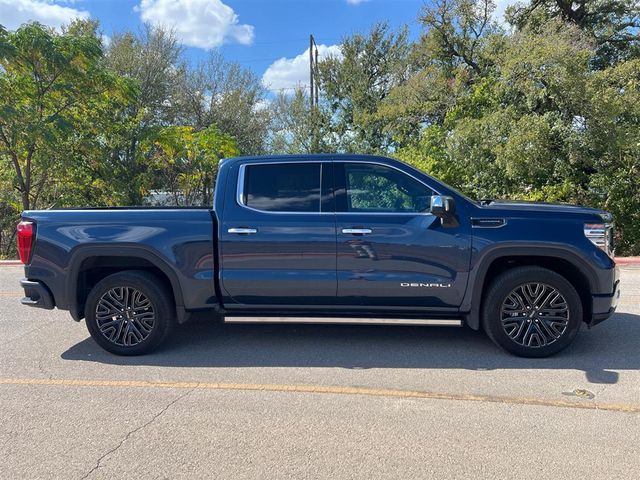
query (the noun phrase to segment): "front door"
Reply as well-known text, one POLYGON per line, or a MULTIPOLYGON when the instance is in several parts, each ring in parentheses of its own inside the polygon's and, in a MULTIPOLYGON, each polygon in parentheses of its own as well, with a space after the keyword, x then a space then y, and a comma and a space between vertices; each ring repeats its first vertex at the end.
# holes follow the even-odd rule
POLYGON ((334 162, 336 203, 338 303, 361 308, 427 309, 454 310, 460 305, 466 287, 470 254, 470 236, 463 233, 466 226, 444 227, 439 219, 429 212, 431 195, 438 194, 421 181, 399 170, 385 165, 363 162, 334 162))
POLYGON ((336 275, 336 234, 332 182, 332 162, 294 162, 286 163, 277 161, 268 163, 248 163, 240 165, 230 178, 238 180, 232 185, 227 185, 227 191, 237 191, 237 195, 227 194, 225 202, 223 221, 220 230, 222 292, 226 308, 281 308, 320 305, 332 305, 335 301, 337 284, 336 275))

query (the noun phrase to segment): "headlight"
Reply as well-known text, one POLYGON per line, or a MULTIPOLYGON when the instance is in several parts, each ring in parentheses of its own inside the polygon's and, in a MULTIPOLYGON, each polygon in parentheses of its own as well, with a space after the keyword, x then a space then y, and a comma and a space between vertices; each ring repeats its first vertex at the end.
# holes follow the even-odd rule
POLYGON ((584 234, 593 244, 605 252, 609 256, 613 258, 614 254, 613 233, 613 225, 606 223, 589 223, 584 225, 584 234))

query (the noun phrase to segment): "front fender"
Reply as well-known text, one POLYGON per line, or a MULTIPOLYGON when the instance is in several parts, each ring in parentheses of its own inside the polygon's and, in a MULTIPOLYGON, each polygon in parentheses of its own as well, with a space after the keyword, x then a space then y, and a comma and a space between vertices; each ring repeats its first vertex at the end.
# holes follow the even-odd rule
POLYGON ((472 260, 469 279, 469 285, 460 308, 461 312, 467 312, 466 323, 472 328, 477 330, 480 326, 480 310, 487 274, 492 263, 500 258, 515 257, 530 261, 538 257, 562 259, 569 262, 577 269, 587 282, 590 290, 589 295, 603 293, 609 293, 615 274, 615 265, 612 260, 609 265, 600 266, 584 253, 576 248, 566 244, 551 244, 547 242, 543 245, 535 242, 519 242, 502 243, 486 247, 481 252, 475 251, 472 260))

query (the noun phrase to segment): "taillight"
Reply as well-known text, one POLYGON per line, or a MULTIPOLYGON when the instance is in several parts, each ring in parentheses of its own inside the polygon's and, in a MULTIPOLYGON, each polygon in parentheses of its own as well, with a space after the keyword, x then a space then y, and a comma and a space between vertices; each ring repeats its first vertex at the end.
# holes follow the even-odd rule
POLYGON ((34 238, 34 223, 27 221, 21 221, 17 226, 17 234, 18 250, 21 262, 26 265, 29 262, 34 238))

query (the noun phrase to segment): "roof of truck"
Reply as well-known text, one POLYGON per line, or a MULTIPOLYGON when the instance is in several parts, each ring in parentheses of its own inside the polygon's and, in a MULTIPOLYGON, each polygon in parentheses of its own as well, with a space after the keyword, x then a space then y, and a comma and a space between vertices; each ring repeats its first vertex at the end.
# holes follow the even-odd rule
POLYGON ((321 153, 319 154, 292 154, 272 155, 250 156, 243 156, 224 159, 225 163, 231 163, 251 161, 287 162, 302 162, 314 160, 333 160, 337 159, 344 160, 371 160, 375 159, 389 161, 398 161, 390 158, 378 155, 354 154, 349 154, 321 153))

